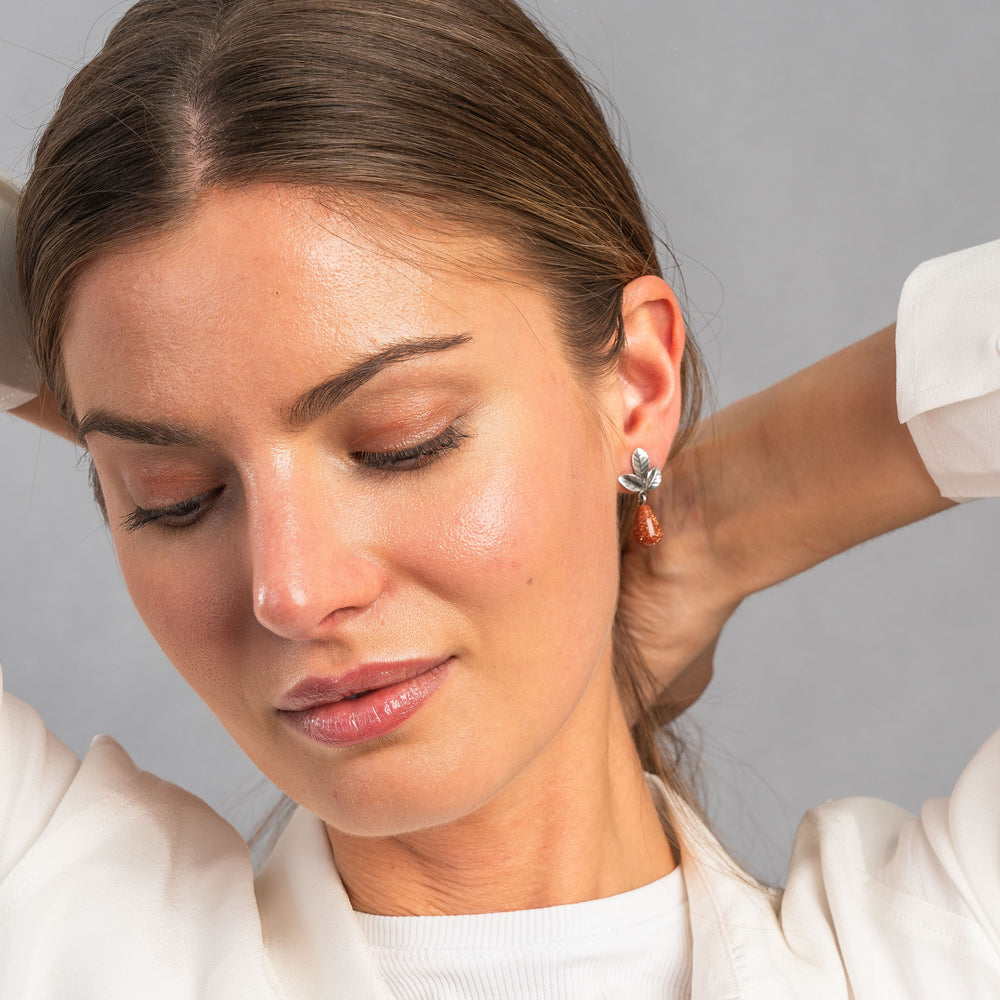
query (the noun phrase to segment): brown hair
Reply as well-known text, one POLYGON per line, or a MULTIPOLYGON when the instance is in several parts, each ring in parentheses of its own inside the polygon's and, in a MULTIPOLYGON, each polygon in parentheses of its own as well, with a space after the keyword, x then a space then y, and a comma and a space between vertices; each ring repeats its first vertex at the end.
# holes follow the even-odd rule
MULTIPOLYGON (((60 331, 74 282, 88 261, 184 223, 201 191, 267 181, 292 184, 369 204, 407 209, 496 238, 554 297, 569 354, 585 377, 613 370, 625 349, 621 308, 624 285, 643 274, 661 273, 655 245, 639 194, 594 97, 560 51, 511 0, 140 0, 112 30, 102 51, 69 83, 57 112, 38 143, 34 170, 21 199, 18 232, 19 271, 41 368, 71 424, 75 422, 60 359, 60 331)), ((679 766, 680 743, 662 760, 648 712, 651 684, 638 653, 618 624, 615 645, 616 677, 643 765, 693 804, 679 766)), ((689 344, 682 374, 684 408, 678 447, 700 409, 699 357, 689 344)), ((620 514, 627 525, 635 500, 621 499, 620 514)))

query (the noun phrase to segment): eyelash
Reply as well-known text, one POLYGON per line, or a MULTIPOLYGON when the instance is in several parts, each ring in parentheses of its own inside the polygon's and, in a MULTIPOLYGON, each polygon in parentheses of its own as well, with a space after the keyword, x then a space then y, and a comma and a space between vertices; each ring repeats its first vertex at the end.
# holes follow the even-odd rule
MULTIPOLYGON (((467 436, 452 425, 434 438, 407 448, 385 452, 356 451, 350 455, 356 463, 372 470, 386 472, 415 471, 423 468, 442 457, 448 451, 458 447, 467 436)), ((164 529, 181 529, 191 526, 202 517, 209 503, 222 493, 225 487, 221 486, 196 496, 162 508, 147 509, 138 506, 122 519, 122 527, 127 532, 133 532, 153 523, 160 523, 164 529)))
POLYGON ((385 452, 356 451, 351 454, 352 459, 357 463, 369 469, 388 472, 403 471, 414 471, 423 468, 442 457, 448 451, 458 447, 468 436, 452 425, 432 439, 407 448, 385 452))
POLYGON ((149 524, 158 522, 165 528, 184 528, 196 522, 203 514, 208 503, 222 493, 224 487, 221 486, 191 498, 163 508, 147 509, 138 506, 122 520, 122 528, 128 532, 133 532, 149 524))

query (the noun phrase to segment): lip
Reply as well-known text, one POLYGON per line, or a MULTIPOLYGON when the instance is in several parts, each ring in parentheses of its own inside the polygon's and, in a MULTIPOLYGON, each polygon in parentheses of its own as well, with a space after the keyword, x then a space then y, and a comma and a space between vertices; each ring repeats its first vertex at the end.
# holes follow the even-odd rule
POLYGON ((310 677, 294 685, 276 706, 282 718, 312 740, 330 746, 353 746, 392 732, 418 711, 445 680, 454 658, 425 659, 363 664, 338 677, 310 677))

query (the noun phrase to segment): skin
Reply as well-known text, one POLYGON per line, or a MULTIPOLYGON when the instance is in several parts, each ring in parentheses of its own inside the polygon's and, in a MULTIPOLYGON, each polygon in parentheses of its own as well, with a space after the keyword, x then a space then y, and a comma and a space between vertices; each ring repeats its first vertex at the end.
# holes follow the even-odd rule
POLYGON ((665 690, 660 708, 663 718, 676 715, 698 698, 711 679, 714 652, 723 626, 744 598, 803 572, 861 543, 952 507, 928 474, 905 424, 899 422, 896 410, 895 327, 890 326, 839 351, 763 391, 729 405, 701 423, 689 445, 664 469, 664 487, 651 498, 665 527, 665 540, 653 550, 629 550, 623 562, 621 604, 624 618, 665 690))
POLYGON ((550 299, 480 239, 434 236, 434 258, 409 251, 404 258, 378 250, 360 226, 288 189, 266 186, 206 194, 182 229, 91 264, 74 291, 63 337, 70 397, 95 463, 122 572, 140 614, 170 659, 261 769, 288 794, 324 819, 341 876, 357 909, 385 913, 461 913, 543 906, 611 895, 663 877, 675 864, 648 795, 611 677, 610 632, 617 596, 616 478, 639 445, 662 465, 677 425, 683 329, 670 287, 650 276, 631 283, 624 300, 629 359, 616 376, 585 388, 563 354, 550 299), (290 687, 307 677, 335 677, 362 662, 450 657, 446 680, 414 716, 386 736, 350 748, 321 745, 287 724, 275 706, 290 687), (327 411, 294 417, 294 402, 359 359, 398 344, 435 338, 463 342, 388 365, 327 411), (487 254, 497 262, 484 278, 461 264, 487 254), (431 441, 439 450, 400 463, 400 452, 431 441))
MULTIPOLYGON (((928 476, 907 429, 895 416, 894 326, 890 326, 763 391, 724 408, 701 423, 687 447, 664 468, 664 486, 649 498, 665 531, 664 540, 655 549, 630 548, 623 562, 620 609, 663 691, 656 712, 661 722, 675 717, 696 701, 711 680, 715 650, 723 627, 742 600, 858 544, 951 507, 928 476)), ((73 439, 46 390, 40 398, 12 412, 73 439)))

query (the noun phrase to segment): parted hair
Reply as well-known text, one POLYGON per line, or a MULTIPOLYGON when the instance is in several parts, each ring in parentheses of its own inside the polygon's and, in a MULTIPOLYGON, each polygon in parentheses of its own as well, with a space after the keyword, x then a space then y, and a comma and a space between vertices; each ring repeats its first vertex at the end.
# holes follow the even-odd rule
MULTIPOLYGON (((61 330, 74 283, 88 262, 185 224, 203 191, 267 182, 297 185, 324 197, 412 213, 491 238, 550 294, 568 355, 585 379, 615 370, 625 348, 621 301, 625 284, 644 274, 661 274, 656 243, 640 196, 596 98, 561 52, 516 3, 505 0, 139 0, 114 27, 100 53, 73 77, 38 144, 34 166, 20 203, 17 239, 19 275, 41 369, 72 426, 76 420, 61 364, 61 330)), ((635 644, 616 620, 615 674, 642 764, 693 807, 680 741, 666 731, 658 743, 649 703, 654 689, 635 644)), ((678 448, 699 412, 702 382, 697 351, 689 342, 682 369, 683 413, 678 448)), ((629 528, 636 498, 620 498, 620 523, 629 528)))

